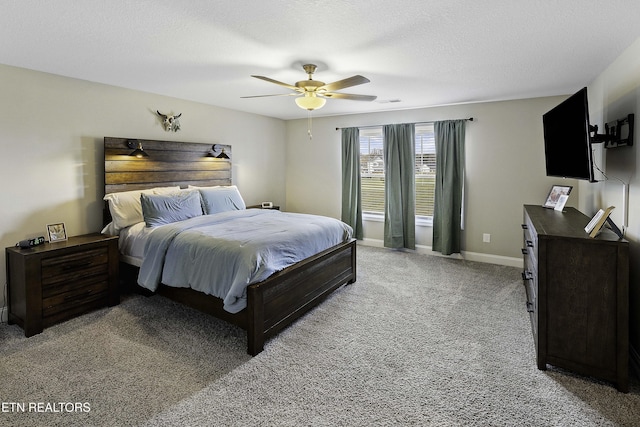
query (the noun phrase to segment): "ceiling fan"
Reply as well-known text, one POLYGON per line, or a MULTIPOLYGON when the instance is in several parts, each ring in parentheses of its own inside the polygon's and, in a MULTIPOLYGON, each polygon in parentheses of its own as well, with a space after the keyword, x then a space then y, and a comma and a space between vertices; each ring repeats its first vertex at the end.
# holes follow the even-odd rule
POLYGON ((264 76, 252 75, 252 77, 286 87, 295 91, 294 93, 268 95, 246 96, 241 98, 250 98, 276 96, 297 96, 295 101, 300 108, 311 111, 321 108, 326 104, 326 98, 331 98, 364 101, 372 101, 376 99, 376 96, 340 93, 334 91, 370 82, 370 80, 360 75, 356 75, 342 80, 327 84, 318 80, 313 80, 312 76, 316 70, 317 66, 313 64, 306 64, 302 67, 308 75, 308 79, 299 81, 293 85, 281 82, 264 76))

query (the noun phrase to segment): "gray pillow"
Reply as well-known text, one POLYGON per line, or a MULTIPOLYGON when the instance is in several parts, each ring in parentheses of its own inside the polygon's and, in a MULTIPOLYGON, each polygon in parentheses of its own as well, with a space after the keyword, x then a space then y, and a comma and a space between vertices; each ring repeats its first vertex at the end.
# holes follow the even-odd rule
POLYGON ((212 187, 199 187, 198 189, 200 192, 202 200, 202 205, 204 213, 209 215, 221 212, 246 209, 245 203, 238 189, 235 185, 230 186, 212 187))
POLYGON ((142 193, 140 196, 144 220, 148 228, 180 221, 194 217, 203 215, 200 197, 200 193, 197 191, 184 190, 173 194, 167 195, 155 195, 142 193))

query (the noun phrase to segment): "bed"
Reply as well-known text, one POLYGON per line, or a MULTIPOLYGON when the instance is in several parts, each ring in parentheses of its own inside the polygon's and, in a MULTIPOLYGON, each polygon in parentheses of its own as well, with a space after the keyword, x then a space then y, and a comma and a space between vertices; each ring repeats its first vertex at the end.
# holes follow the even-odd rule
MULTIPOLYGON (((232 158, 231 146, 196 143, 104 137, 105 187, 104 233, 120 235, 122 282, 142 282, 142 286, 153 292, 241 327, 247 332, 248 353, 254 356, 263 351, 266 340, 278 333, 321 302, 335 290, 356 280, 356 245, 349 232, 338 237, 338 230, 327 234, 336 234, 306 249, 285 251, 286 264, 258 270, 245 284, 242 297, 238 292, 237 283, 217 283, 216 286, 235 289, 235 296, 228 297, 199 287, 196 283, 198 278, 190 277, 185 283, 174 286, 167 285, 173 274, 158 270, 149 259, 145 260, 143 247, 158 248, 167 240, 178 240, 177 236, 197 240, 201 234, 234 228, 241 231, 252 226, 256 233, 279 227, 285 215, 289 223, 302 214, 290 214, 273 210, 245 209, 244 202, 231 181, 231 160, 216 157, 223 151, 232 158), (125 225, 122 213, 113 206, 126 206, 127 197, 143 199, 146 216, 142 224, 137 220, 125 225), (164 221, 164 205, 177 199, 180 206, 177 220, 168 224, 164 221), (199 194, 204 216, 185 214, 185 205, 194 206, 193 193, 199 194), (131 152, 141 145, 149 157, 137 158, 130 156, 131 152), (233 204, 236 209, 217 210, 218 199, 233 204), (159 222, 158 227, 146 227, 148 219, 153 223, 157 207, 163 213, 156 218, 159 222), (218 190, 229 192, 227 198, 218 198, 218 190), (203 199, 204 195, 216 192, 215 198, 203 199), (215 215, 207 214, 207 202, 215 215), (154 243, 146 243, 149 238, 159 239, 154 243)), ((263 246, 271 238, 268 233, 257 239, 256 247, 271 253, 273 248, 263 246)), ((218 271, 223 266, 211 267, 209 261, 194 264, 218 271)), ((313 227, 322 227, 324 221, 340 221, 313 216, 319 220, 313 227)), ((185 269, 197 276, 207 276, 194 271, 201 267, 185 269)), ((183 261, 168 262, 163 259, 162 264, 182 265, 183 261)), ((139 213, 123 215, 128 220, 139 213)), ((292 243, 278 245, 286 249, 292 243)), ((297 218, 302 222, 308 222, 308 218, 297 218)))

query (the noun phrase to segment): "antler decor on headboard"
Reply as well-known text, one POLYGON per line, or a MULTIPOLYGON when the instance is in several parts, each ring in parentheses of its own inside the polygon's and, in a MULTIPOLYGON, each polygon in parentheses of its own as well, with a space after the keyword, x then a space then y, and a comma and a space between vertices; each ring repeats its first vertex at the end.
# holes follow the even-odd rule
MULTIPOLYGON (((179 186, 184 188, 189 185, 200 186, 231 185, 231 159, 214 158, 208 155, 211 151, 212 143, 198 143, 152 140, 141 140, 130 138, 104 137, 105 175, 105 194, 165 186, 179 186), (129 156, 131 150, 128 145, 129 141, 141 142, 148 157, 140 158, 129 156)), ((216 144, 216 148, 223 149, 231 157, 231 145, 216 144)))

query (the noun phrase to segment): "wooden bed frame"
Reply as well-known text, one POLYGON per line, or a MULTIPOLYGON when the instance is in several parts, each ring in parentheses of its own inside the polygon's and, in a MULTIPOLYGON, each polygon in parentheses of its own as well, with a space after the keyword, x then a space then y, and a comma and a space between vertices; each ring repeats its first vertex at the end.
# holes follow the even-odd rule
MULTIPOLYGON (((235 315, 225 311, 221 299, 188 288, 177 288, 161 285, 156 293, 234 324, 247 331, 248 353, 254 356, 262 351, 266 340, 278 333, 321 302, 336 289, 356 281, 356 246, 354 239, 317 254, 274 274, 264 281, 247 286, 247 307, 235 315)), ((218 155, 222 149, 231 157, 231 147, 227 145, 213 145, 208 144, 104 137, 105 172, 105 194, 117 192, 167 186, 198 186, 231 185, 231 161, 212 157, 208 154, 218 155), (128 155, 141 143, 149 156, 139 159, 128 155)), ((137 267, 125 266, 120 271, 130 271, 137 277, 137 267)), ((108 206, 105 206, 104 223, 110 222, 108 206)))

